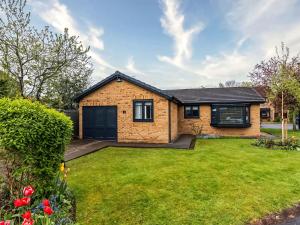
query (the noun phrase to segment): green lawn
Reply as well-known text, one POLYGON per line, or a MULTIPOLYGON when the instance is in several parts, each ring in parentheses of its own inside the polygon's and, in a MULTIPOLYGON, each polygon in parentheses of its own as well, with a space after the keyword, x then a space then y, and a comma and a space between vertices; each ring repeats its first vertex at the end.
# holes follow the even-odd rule
POLYGON ((265 150, 251 145, 254 140, 244 139, 212 139, 208 140, 198 140, 194 151, 190 150, 183 150, 159 149, 109 148, 67 163, 71 169, 69 183, 77 198, 77 216, 79 224, 131 224, 145 224, 149 225, 158 224, 182 225, 187 224, 215 225, 244 224, 248 221, 279 210, 300 201, 300 152, 294 152, 265 150))
MULTIPOLYGON (((281 129, 267 128, 262 128, 261 131, 271 134, 275 135, 276 136, 281 137, 281 129)), ((290 137, 294 136, 298 138, 300 138, 300 132, 299 130, 295 131, 289 130, 288 133, 288 137, 290 137)))

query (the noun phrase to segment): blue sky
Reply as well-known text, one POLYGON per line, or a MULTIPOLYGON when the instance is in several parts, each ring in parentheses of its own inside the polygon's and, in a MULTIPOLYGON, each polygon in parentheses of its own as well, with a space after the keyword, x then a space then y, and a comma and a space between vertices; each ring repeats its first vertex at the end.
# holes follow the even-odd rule
POLYGON ((56 32, 62 32, 64 27, 68 27, 71 34, 79 35, 84 45, 92 47, 90 52, 94 65, 93 81, 96 82, 118 70, 161 88, 179 88, 209 86, 217 86, 219 82, 233 79, 239 81, 247 80, 249 71, 262 59, 267 59, 275 54, 275 46, 279 46, 282 41, 286 43, 291 50, 291 54, 298 54, 300 49, 300 0, 140 0, 29 0, 33 23, 38 26, 51 25, 56 32))

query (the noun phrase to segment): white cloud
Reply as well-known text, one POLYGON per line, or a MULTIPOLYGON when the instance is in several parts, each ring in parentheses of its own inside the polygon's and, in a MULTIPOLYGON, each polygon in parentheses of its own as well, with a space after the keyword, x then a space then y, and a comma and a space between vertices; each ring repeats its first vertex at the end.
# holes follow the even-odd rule
POLYGON ((83 30, 79 25, 77 20, 72 16, 67 6, 63 4, 58 0, 49 0, 45 1, 41 0, 30 0, 29 3, 33 9, 34 12, 47 23, 53 27, 59 32, 63 32, 65 28, 68 28, 71 35, 79 36, 80 39, 85 47, 90 46, 91 48, 89 54, 92 58, 92 60, 96 63, 95 67, 100 69, 102 72, 105 68, 112 69, 116 68, 103 59, 100 55, 99 51, 104 50, 104 44, 101 38, 104 33, 104 29, 88 24, 86 26, 83 30))
POLYGON ((282 41, 286 43, 291 49, 295 49, 299 47, 300 35, 300 29, 299 31, 300 22, 299 5, 297 5, 297 0, 262 0, 258 1, 248 0, 232 1, 232 6, 226 14, 226 21, 228 22, 230 29, 237 32, 237 35, 245 36, 254 43, 252 51, 258 51, 264 57, 269 57, 274 54, 274 50, 275 46, 279 46, 282 41))
MULTIPOLYGON (((224 81, 228 79, 244 80, 257 63, 264 59, 267 59, 275 54, 275 46, 279 46, 283 40, 290 49, 292 54, 298 54, 300 49, 300 14, 298 13, 299 7, 296 6, 296 0, 288 0, 284 1, 278 0, 262 0, 258 1, 248 0, 232 0, 230 5, 227 0, 228 7, 225 12, 225 19, 230 29, 236 37, 236 47, 231 51, 224 53, 217 53, 214 55, 207 56, 205 60, 200 63, 200 66, 195 66, 197 74, 204 75, 209 78, 214 78, 218 81, 224 81), (248 44, 247 48, 243 49, 244 44, 248 44)), ((224 1, 219 0, 222 5, 224 1)))
POLYGON ((174 57, 162 56, 158 56, 158 60, 169 63, 178 67, 183 68, 185 61, 191 58, 192 54, 192 41, 194 36, 204 29, 203 23, 200 23, 188 29, 184 29, 184 23, 185 17, 180 10, 180 4, 179 0, 162 0, 163 14, 164 14, 160 21, 161 21, 161 25, 166 33, 173 38, 174 42, 174 57))
POLYGON ((233 79, 239 80, 244 78, 245 73, 251 70, 252 64, 255 63, 249 55, 244 55, 237 52, 227 53, 220 54, 216 56, 206 56, 206 59, 200 63, 200 65, 195 70, 196 73, 211 79, 214 78, 219 81, 223 81, 233 79))
POLYGON ((138 74, 143 75, 143 71, 142 73, 139 69, 136 68, 135 62, 132 56, 128 58, 128 61, 126 66, 126 70, 131 73, 136 74, 138 74))

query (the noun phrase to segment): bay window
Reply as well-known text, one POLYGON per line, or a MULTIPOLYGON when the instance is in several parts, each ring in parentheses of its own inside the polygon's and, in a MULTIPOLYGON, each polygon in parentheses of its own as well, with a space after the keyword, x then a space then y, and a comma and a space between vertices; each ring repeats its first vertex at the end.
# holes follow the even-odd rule
POLYGON ((249 127, 250 125, 250 105, 248 104, 213 104, 211 107, 211 125, 215 127, 249 127))

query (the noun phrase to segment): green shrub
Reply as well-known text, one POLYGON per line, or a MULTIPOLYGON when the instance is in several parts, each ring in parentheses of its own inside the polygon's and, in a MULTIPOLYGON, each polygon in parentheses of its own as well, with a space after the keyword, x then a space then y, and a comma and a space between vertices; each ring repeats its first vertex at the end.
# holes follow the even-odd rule
POLYGON ((42 190, 43 195, 50 193, 53 187, 53 183, 61 162, 63 161, 65 148, 66 144, 70 141, 72 132, 72 121, 65 115, 47 107, 38 102, 33 102, 29 100, 21 99, 13 100, 5 98, 0 100, 0 147, 4 148, 6 153, 5 157, 9 163, 7 167, 11 169, 11 175, 15 183, 8 183, 10 190, 17 189, 24 185, 30 184, 34 186, 36 190, 42 190))
POLYGON ((300 141, 293 137, 291 138, 289 138, 283 142, 280 140, 275 140, 267 138, 261 138, 256 140, 253 144, 253 145, 270 149, 281 150, 300 150, 300 146, 299 142, 300 141))

